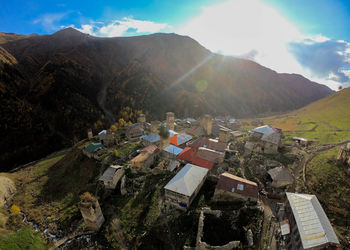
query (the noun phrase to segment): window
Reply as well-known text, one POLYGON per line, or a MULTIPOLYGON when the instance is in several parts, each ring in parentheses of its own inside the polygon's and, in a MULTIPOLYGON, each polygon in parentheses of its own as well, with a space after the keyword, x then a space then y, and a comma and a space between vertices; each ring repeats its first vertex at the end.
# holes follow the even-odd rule
POLYGON ((234 192, 235 190, 235 188, 231 188, 233 189, 230 191, 234 192))
POLYGON ((244 189, 244 185, 242 184, 238 184, 237 187, 237 189, 243 191, 244 189))

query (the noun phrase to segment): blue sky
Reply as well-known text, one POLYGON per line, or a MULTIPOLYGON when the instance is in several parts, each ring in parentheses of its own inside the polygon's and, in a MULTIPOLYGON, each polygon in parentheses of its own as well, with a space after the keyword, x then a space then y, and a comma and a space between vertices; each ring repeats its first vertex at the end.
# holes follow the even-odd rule
POLYGON ((327 85, 334 89, 341 85, 345 87, 350 86, 350 0, 338 0, 176 0, 164 0, 142 1, 137 0, 121 1, 116 0, 102 1, 30 1, 16 1, 0 0, 0 31, 27 34, 35 33, 42 34, 50 34, 62 28, 70 26, 92 35, 105 37, 138 35, 159 32, 173 32, 190 36, 212 51, 228 55, 244 57, 255 61, 278 72, 299 73, 310 79, 327 85))

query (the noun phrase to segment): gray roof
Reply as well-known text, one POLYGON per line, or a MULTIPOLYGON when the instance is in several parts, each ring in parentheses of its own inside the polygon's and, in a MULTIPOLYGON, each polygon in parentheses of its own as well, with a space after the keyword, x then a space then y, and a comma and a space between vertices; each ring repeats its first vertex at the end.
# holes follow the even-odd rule
POLYGON ((204 168, 191 164, 186 164, 169 182, 164 188, 171 191, 187 196, 191 196, 198 186, 206 176, 208 172, 208 169, 204 168))
POLYGON ((273 132, 275 133, 268 134, 264 134, 261 139, 263 141, 278 145, 280 142, 281 137, 279 133, 273 132))
POLYGON ((254 130, 249 131, 249 133, 256 133, 267 134, 271 134, 275 132, 269 125, 263 125, 265 126, 261 126, 253 129, 254 130))
POLYGON ((316 196, 314 195, 291 193, 286 192, 286 194, 294 216, 299 232, 302 243, 304 249, 307 249, 329 243, 340 244, 335 233, 323 209, 316 196))
POLYGON ((167 170, 172 171, 180 165, 180 164, 177 160, 173 160, 171 161, 170 161, 168 166, 167 169, 167 170))
POLYGON ((288 169, 282 166, 278 167, 276 167, 272 169, 269 170, 268 173, 271 176, 272 180, 281 181, 288 181, 293 182, 293 177, 288 170, 288 169))
POLYGON ((99 181, 111 181, 113 178, 115 174, 115 173, 118 169, 116 168, 108 167, 103 174, 99 179, 99 181))
POLYGON ((148 141, 152 143, 160 141, 160 136, 158 134, 154 133, 151 134, 142 136, 141 137, 142 139, 148 141))

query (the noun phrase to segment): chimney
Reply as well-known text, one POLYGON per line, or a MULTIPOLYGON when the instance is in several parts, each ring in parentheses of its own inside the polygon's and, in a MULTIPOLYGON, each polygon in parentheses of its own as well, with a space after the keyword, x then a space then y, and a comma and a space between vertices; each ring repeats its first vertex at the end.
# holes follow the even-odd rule
POLYGON ((167 112, 166 115, 166 127, 171 130, 174 130, 174 124, 175 116, 173 112, 167 112))
POLYGON ((207 136, 208 135, 212 134, 212 119, 211 115, 206 114, 205 116, 204 114, 204 117, 202 121, 204 130, 205 130, 207 136))

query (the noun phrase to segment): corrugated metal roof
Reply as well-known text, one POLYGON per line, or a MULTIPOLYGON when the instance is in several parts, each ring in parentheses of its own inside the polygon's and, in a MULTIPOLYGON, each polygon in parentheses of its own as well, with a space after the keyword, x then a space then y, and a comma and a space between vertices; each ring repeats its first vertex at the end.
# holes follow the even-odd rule
POLYGON ((206 148, 202 147, 200 147, 199 149, 198 147, 197 157, 199 157, 206 160, 214 163, 218 161, 219 159, 224 157, 224 154, 221 152, 220 152, 206 148))
POLYGON ((214 166, 214 163, 207 160, 203 159, 199 157, 195 157, 192 162, 195 165, 205 168, 209 170, 214 166))
POLYGON ((141 135, 141 139, 146 140, 144 141, 149 141, 150 143, 154 143, 160 141, 160 136, 158 134, 154 133, 151 134, 142 136, 141 135))
POLYGON ((178 159, 189 162, 193 162, 192 161, 195 156, 197 152, 197 148, 185 147, 183 151, 177 156, 178 159))
POLYGON ((107 133, 107 130, 103 130, 99 132, 98 135, 104 134, 107 133))
POLYGON ((170 145, 164 148, 163 150, 172 154, 176 155, 176 156, 182 152, 183 150, 183 149, 170 144, 170 145))
POLYGON ((302 194, 290 193, 287 192, 286 194, 294 216, 298 229, 302 243, 304 249, 315 247, 328 243, 339 244, 337 237, 320 203, 315 195, 302 194))
POLYGON ((174 145, 178 146, 183 144, 191 140, 192 138, 193 137, 187 134, 183 133, 184 134, 178 134, 170 138, 170 143, 172 143, 174 145))
POLYGON ((254 130, 249 131, 250 134, 251 132, 251 134, 255 132, 257 133, 266 134, 271 134, 276 132, 268 125, 263 125, 265 126, 261 126, 253 129, 254 130))
POLYGON ((190 164, 186 164, 169 182, 164 188, 171 191, 188 196, 191 196, 198 186, 206 176, 209 170, 195 165, 190 164))
POLYGON ((178 134, 178 133, 174 131, 169 129, 168 131, 169 133, 169 138, 174 136, 178 134))
POLYGON ((87 152, 92 153, 98 148, 104 147, 103 146, 103 144, 99 143, 92 143, 88 145, 85 149, 87 152))
POLYGON ((258 187, 256 183, 231 174, 230 174, 226 172, 222 174, 221 174, 217 185, 216 188, 219 189, 230 192, 238 193, 238 194, 252 197, 257 198, 258 198, 258 187), (239 185, 243 185, 244 186, 239 186, 239 185))
POLYGON ((224 152, 227 146, 227 143, 221 142, 220 142, 217 140, 209 138, 203 137, 201 137, 196 140, 190 143, 189 144, 188 146, 195 148, 203 147, 217 151, 224 152))

